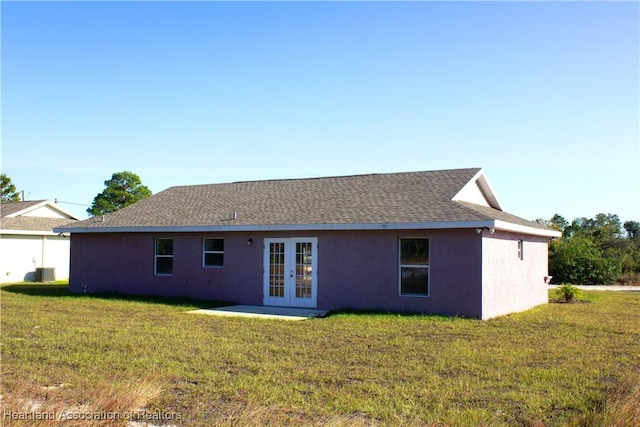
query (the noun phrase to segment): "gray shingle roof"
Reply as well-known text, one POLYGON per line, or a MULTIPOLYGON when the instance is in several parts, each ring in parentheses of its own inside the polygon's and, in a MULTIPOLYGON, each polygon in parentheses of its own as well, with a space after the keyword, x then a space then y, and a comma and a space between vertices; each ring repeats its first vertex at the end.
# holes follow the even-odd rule
POLYGON ((31 232, 52 232, 53 228, 64 226, 72 222, 77 222, 76 218, 66 212, 54 203, 47 200, 38 200, 34 201, 4 202, 0 203, 0 230, 7 232, 17 230, 31 232), (68 215, 68 218, 62 218, 58 216, 52 217, 53 212, 48 211, 40 212, 38 216, 31 216, 33 211, 41 207, 52 208, 55 212, 56 210, 63 216, 68 215), (50 216, 40 216, 41 215, 52 215, 50 216))
POLYGON ((36 205, 41 203, 46 200, 37 200, 35 201, 30 201, 8 202, 2 202, 0 205, 0 216, 3 218, 7 216, 36 205))
POLYGON ((40 217, 18 216, 20 217, 8 218, 2 218, 0 221, 0 229, 5 230, 45 231, 51 232, 55 228, 64 226, 73 222, 78 222, 75 220, 71 220, 67 218, 48 218, 40 217))
POLYGON ((477 222, 497 219, 537 228, 545 228, 539 225, 495 209, 451 200, 470 180, 480 172, 479 168, 449 170, 345 176, 321 178, 255 181, 171 187, 153 196, 105 216, 92 218, 62 227, 63 231, 155 231, 165 228, 173 230, 204 229, 239 229, 293 227, 309 229, 374 224, 426 224, 477 222))
POLYGON ((498 220, 517 225, 536 228, 542 230, 551 230, 544 225, 537 223, 528 220, 509 213, 488 207, 462 201, 458 201, 457 203, 472 211, 484 220, 498 220))

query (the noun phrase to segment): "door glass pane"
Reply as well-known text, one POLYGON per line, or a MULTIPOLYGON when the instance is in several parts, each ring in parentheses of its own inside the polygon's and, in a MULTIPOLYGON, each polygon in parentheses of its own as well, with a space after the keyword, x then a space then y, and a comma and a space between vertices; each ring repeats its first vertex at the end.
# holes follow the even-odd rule
POLYGON ((284 243, 279 242, 277 243, 270 243, 269 254, 269 297, 284 297, 285 285, 285 252, 284 243))
POLYGON ((298 242, 296 245, 296 280, 295 284, 296 290, 296 298, 312 298, 312 244, 309 242, 298 242))

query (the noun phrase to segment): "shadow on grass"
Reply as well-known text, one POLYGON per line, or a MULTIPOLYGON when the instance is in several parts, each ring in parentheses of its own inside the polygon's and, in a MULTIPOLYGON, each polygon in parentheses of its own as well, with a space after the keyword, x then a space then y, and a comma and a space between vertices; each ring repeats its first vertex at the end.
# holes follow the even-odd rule
POLYGON ((465 320, 477 320, 479 319, 455 315, 432 313, 408 312, 376 310, 341 309, 329 311, 322 317, 340 316, 361 316, 365 317, 370 316, 377 316, 383 318, 393 317, 400 318, 416 318, 427 319, 435 321, 440 321, 447 322, 465 320))
POLYGON ((133 295, 117 293, 104 293, 86 294, 70 292, 68 284, 25 283, 11 284, 2 285, 0 289, 3 291, 29 296, 52 297, 79 298, 86 298, 137 302, 175 306, 183 306, 196 308, 213 308, 234 305, 234 303, 229 302, 206 300, 200 300, 183 297, 170 297, 139 295, 133 295))
MULTIPOLYGON (((136 302, 174 306, 178 306, 196 309, 216 308, 235 305, 238 303, 212 300, 201 300, 184 297, 169 297, 145 295, 136 295, 117 293, 102 293, 86 294, 69 292, 68 283, 25 283, 3 284, 0 288, 3 291, 29 296, 75 298, 86 298, 136 302)), ((441 314, 434 314, 410 312, 392 312, 380 310, 369 310, 341 309, 327 312, 322 318, 337 316, 387 317, 420 318, 438 321, 473 320, 478 320, 460 316, 441 314)))

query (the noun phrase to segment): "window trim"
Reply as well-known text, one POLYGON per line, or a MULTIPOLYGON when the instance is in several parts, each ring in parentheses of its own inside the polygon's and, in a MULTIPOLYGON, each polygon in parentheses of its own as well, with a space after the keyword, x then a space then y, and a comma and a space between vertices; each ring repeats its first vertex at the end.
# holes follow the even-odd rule
POLYGON ((173 243, 174 239, 166 237, 158 237, 153 239, 154 245, 154 276, 173 276, 173 264, 174 252, 173 243), (158 248, 157 244, 158 240, 172 240, 172 251, 171 255, 161 254, 157 254, 158 248), (171 273, 158 273, 158 258, 171 258, 171 273))
POLYGON ((431 295, 430 265, 431 245, 430 238, 422 236, 408 236, 404 237, 399 237, 397 241, 398 243, 398 296, 404 298, 429 298, 431 295), (402 246, 401 241, 404 239, 419 239, 426 240, 429 250, 429 264, 402 264, 402 246), (419 268, 427 270, 427 291, 425 294, 407 293, 402 293, 402 267, 409 268, 419 268))
POLYGON ((202 268, 210 268, 217 269, 224 268, 224 238, 220 237, 203 237, 202 242, 202 268), (209 251, 205 250, 205 240, 222 240, 223 244, 223 251, 209 251), (222 265, 206 265, 206 254, 223 254, 223 260, 222 265))

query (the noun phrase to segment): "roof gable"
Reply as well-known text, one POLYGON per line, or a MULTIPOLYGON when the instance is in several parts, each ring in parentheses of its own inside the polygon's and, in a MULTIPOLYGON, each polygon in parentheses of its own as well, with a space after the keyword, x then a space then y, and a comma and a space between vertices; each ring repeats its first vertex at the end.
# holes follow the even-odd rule
POLYGON ((3 234, 46 234, 53 233, 53 228, 63 226, 73 222, 77 222, 78 218, 53 202, 46 200, 40 200, 38 201, 10 202, 3 202, 0 206, 0 228, 3 234))
POLYGON ((461 188, 459 192, 451 199, 454 201, 462 201, 493 208, 501 211, 503 210, 486 176, 481 169, 465 186, 461 188))
POLYGON ((38 201, 4 202, 0 206, 0 214, 2 218, 13 218, 21 216, 34 217, 76 220, 79 219, 66 210, 55 203, 48 200, 40 200, 38 201))

